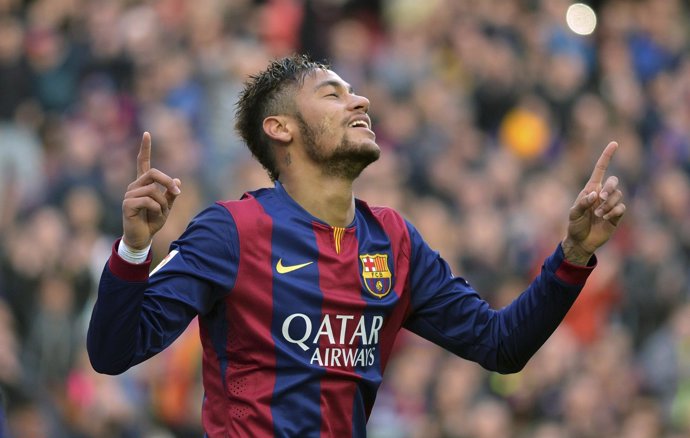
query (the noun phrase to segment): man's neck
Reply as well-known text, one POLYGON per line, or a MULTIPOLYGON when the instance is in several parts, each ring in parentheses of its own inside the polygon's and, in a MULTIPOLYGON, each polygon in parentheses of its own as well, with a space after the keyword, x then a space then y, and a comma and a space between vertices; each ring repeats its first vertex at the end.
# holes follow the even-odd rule
POLYGON ((312 215, 332 226, 339 227, 346 227, 352 223, 355 213, 355 207, 352 189, 352 181, 338 178, 328 177, 310 178, 306 176, 294 177, 281 178, 281 183, 288 194, 301 206, 312 215))

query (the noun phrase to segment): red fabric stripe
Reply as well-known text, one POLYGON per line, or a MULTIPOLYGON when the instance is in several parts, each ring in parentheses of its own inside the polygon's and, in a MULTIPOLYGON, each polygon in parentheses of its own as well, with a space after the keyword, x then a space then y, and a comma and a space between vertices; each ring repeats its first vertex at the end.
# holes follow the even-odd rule
MULTIPOLYGON (((395 307, 393 311, 387 318, 380 333, 381 363, 381 373, 383 374, 392 350, 398 332, 409 310, 410 292, 408 286, 409 262, 411 244, 407 227, 401 216, 389 208, 371 208, 374 214, 390 239, 393 258, 390 262, 394 275, 390 293, 398 295, 399 303, 395 307)), ((367 406, 367 417, 372 406, 367 406)))
MULTIPOLYGON (((333 352, 340 351, 335 355, 356 353, 359 345, 358 338, 350 344, 366 305, 359 292, 362 286, 360 281, 358 247, 354 229, 346 229, 341 241, 340 255, 336 253, 334 242, 329 227, 315 223, 314 230, 319 253, 319 285, 323 294, 322 319, 328 314, 334 338, 334 344, 330 343, 328 336, 322 335, 319 340, 319 348, 322 358, 328 358, 325 368, 327 375, 321 382, 320 408, 321 412, 321 438, 340 438, 353 436, 352 421, 354 398, 359 378, 351 362, 346 367, 342 359, 339 366, 332 362, 333 352), (344 343, 340 344, 340 334, 344 328, 344 343)), ((318 332, 319 326, 313 329, 318 332)))
POLYGON ((564 260, 556 271, 555 274, 559 279, 566 283, 574 285, 584 285, 588 277, 596 266, 596 259, 595 255, 587 266, 574 265, 565 260, 564 260))
POLYGON ((271 404, 275 381, 275 368, 276 364, 275 347, 271 331, 273 308, 272 283, 272 219, 255 199, 248 197, 242 201, 222 203, 233 216, 238 230, 240 253, 239 267, 235 287, 228 296, 226 310, 228 328, 227 349, 229 357, 226 380, 228 403, 228 430, 224 436, 243 437, 274 436, 271 404))
POLYGON ((118 247, 121 239, 117 239, 113 245, 111 251, 111 256, 108 262, 108 266, 111 272, 117 277, 123 280, 133 282, 144 282, 148 280, 150 267, 152 260, 152 254, 150 250, 145 262, 141 264, 133 264, 121 258, 118 253, 118 247))
POLYGON ((224 436, 225 432, 227 428, 226 424, 228 408, 226 404, 228 399, 224 395, 223 382, 221 376, 220 364, 206 326, 201 318, 199 322, 201 343, 203 348, 203 365, 202 378, 204 383, 205 393, 205 397, 202 409, 202 423, 204 430, 209 437, 224 436))

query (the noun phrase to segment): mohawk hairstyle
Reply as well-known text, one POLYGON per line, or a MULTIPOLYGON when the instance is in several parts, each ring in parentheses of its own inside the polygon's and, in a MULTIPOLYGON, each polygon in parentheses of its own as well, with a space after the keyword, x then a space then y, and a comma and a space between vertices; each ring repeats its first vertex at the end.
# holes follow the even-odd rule
POLYGON ((296 86, 301 86, 306 76, 319 69, 329 69, 327 64, 313 61, 306 55, 294 55, 272 61, 265 70, 249 77, 236 105, 236 116, 235 128, 247 145, 252 154, 267 171, 272 181, 279 179, 279 172, 276 166, 275 157, 268 137, 263 130, 263 121, 266 117, 282 113, 294 113, 294 102, 291 98, 290 93, 296 86))

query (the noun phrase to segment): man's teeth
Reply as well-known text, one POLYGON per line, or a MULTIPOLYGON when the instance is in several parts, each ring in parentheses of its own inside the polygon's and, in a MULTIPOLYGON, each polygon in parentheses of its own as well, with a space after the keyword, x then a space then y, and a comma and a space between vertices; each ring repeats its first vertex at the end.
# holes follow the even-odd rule
POLYGON ((355 121, 350 124, 350 127, 361 127, 368 128, 368 124, 364 121, 355 121))

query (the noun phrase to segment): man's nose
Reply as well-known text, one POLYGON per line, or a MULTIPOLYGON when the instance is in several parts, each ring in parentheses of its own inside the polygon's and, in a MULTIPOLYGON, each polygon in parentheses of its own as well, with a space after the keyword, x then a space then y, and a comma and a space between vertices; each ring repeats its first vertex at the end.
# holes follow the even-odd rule
POLYGON ((365 97, 356 94, 352 94, 351 97, 350 107, 354 110, 362 110, 366 113, 369 111, 370 103, 369 99, 365 97))

